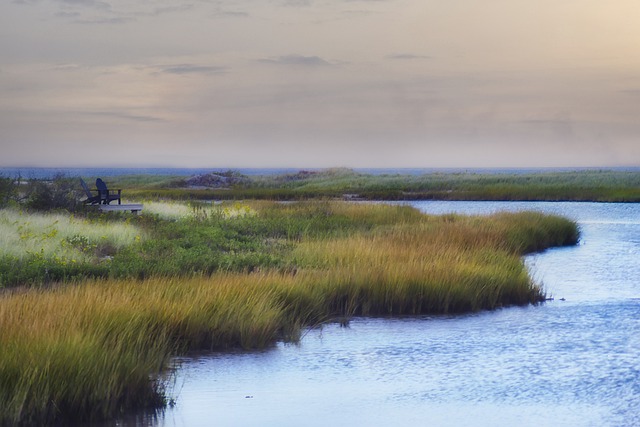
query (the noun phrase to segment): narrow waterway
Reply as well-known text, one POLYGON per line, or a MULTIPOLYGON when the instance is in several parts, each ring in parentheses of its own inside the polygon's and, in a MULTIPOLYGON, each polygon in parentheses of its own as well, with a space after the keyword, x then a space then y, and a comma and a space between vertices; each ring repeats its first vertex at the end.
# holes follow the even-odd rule
POLYGON ((498 211, 537 210, 564 215, 578 221, 583 235, 578 246, 551 250, 525 258, 532 274, 555 299, 540 306, 518 307, 470 315, 392 319, 355 319, 346 329, 334 324, 307 333, 299 345, 279 344, 264 352, 214 354, 182 360, 173 391, 177 404, 153 419, 138 420, 141 424, 163 426, 427 426, 640 426, 640 204, 448 202, 415 202, 410 204, 427 213, 483 214, 498 211))

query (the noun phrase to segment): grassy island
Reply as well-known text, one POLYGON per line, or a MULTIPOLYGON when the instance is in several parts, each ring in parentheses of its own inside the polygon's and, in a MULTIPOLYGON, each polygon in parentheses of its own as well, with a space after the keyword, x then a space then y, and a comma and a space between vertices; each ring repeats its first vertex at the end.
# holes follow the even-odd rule
POLYGON ((0 233, 3 239, 0 260, 0 276, 4 289, 0 297, 0 424, 37 424, 104 419, 142 408, 157 408, 167 404, 164 379, 172 356, 204 349, 262 349, 279 340, 298 340, 302 329, 333 321, 346 321, 352 316, 385 316, 467 312, 542 301, 545 293, 528 275, 520 256, 554 246, 575 244, 579 235, 575 224, 565 219, 536 213, 498 214, 489 217, 427 216, 408 206, 328 201, 285 203, 253 201, 216 204, 145 203, 145 213, 139 216, 106 214, 79 215, 25 212, 12 207, 0 211, 0 233))

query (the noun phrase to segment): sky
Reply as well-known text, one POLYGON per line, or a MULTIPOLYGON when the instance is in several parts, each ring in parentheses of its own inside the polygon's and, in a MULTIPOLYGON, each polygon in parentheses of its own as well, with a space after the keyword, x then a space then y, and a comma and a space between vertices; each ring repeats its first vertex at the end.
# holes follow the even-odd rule
POLYGON ((640 166, 640 1, 632 0, 273 0, 0 0, 0 166, 89 167, 93 166, 164 167, 575 167, 640 166))

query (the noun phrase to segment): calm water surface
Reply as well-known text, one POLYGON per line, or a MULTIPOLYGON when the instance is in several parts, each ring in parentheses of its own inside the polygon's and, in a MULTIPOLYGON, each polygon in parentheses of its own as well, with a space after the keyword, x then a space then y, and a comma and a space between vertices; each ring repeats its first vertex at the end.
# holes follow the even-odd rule
POLYGON ((537 307, 520 307, 462 316, 353 320, 348 328, 331 325, 309 331, 299 345, 280 344, 260 353, 210 354, 205 357, 183 359, 173 391, 178 403, 155 419, 142 421, 146 425, 169 426, 534 426, 640 426, 640 204, 448 202, 414 202, 421 211, 436 214, 454 212, 473 214, 531 209, 565 215, 579 222, 583 234, 579 246, 552 250, 525 258, 533 275, 556 300, 537 307))

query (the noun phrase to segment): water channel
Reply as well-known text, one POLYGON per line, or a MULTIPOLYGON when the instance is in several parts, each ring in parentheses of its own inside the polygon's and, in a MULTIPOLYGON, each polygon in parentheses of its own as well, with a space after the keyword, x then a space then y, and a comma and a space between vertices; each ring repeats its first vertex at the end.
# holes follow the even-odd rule
POLYGON ((531 272, 554 300, 539 306, 517 307, 469 315, 390 319, 354 319, 347 328, 334 325, 308 331, 298 345, 280 343, 263 352, 214 354, 182 360, 173 391, 177 405, 143 424, 158 426, 370 426, 640 426, 640 204, 469 202, 428 202, 410 203, 426 213, 446 213, 483 214, 498 211, 538 210, 566 216, 578 221, 583 235, 578 246, 550 250, 524 258, 531 272))

